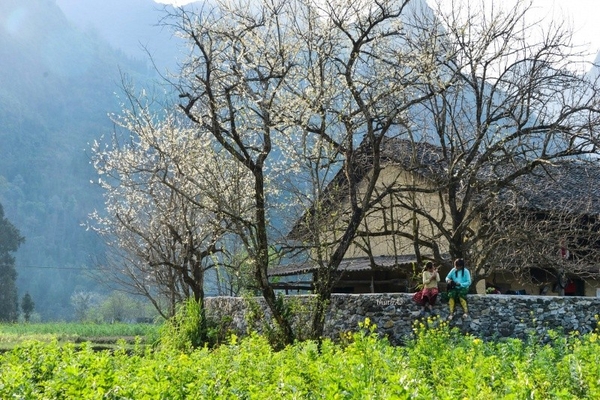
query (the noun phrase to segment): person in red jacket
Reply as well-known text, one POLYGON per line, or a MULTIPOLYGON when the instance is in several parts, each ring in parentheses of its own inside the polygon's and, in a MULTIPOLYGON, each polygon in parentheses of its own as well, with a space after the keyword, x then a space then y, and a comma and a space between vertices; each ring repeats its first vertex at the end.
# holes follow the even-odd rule
POLYGON ((434 264, 430 261, 426 263, 425 268, 422 274, 422 279, 423 287, 420 292, 417 292, 414 297, 415 301, 423 307, 422 313, 428 311, 433 314, 433 307, 435 304, 439 292, 438 287, 438 282, 441 280, 437 268, 434 268, 434 264))

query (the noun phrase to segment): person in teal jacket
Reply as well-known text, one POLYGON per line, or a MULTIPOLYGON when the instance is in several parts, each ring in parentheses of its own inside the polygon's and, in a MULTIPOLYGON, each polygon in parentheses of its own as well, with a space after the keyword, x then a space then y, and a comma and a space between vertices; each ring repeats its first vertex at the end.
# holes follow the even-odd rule
POLYGON ((445 279, 449 288, 448 292, 449 308, 450 313, 448 319, 453 319, 456 301, 459 300, 464 313, 462 318, 468 318, 468 306, 466 298, 471 282, 471 276, 469 271, 465 267, 465 261, 461 258, 457 258, 454 263, 454 267, 448 274, 445 279))

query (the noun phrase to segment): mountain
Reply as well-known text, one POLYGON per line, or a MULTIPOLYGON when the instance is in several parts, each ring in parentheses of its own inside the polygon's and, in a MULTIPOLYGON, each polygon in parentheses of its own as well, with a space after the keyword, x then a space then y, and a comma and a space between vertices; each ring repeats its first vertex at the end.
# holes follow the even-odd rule
POLYGON ((56 4, 60 7, 67 18, 72 21, 81 29, 87 32, 93 32, 129 57, 145 62, 149 61, 150 55, 160 70, 176 67, 177 56, 179 52, 176 40, 172 36, 170 29, 160 25, 160 21, 169 7, 149 0, 79 0, 56 0, 56 4))
POLYGON ((67 18, 54 0, 1 0, 0 5, 0 127, 0 200, 9 221, 18 228, 26 240, 16 254, 18 278, 19 298, 26 292, 30 293, 43 319, 67 319, 71 317, 70 296, 77 290, 97 290, 94 282, 88 279, 85 270, 94 267, 96 260, 103 257, 104 244, 93 234, 82 227, 89 213, 102 206, 102 196, 98 188, 89 182, 96 177, 86 152, 90 142, 111 132, 112 124, 107 114, 120 108, 115 92, 119 91, 122 72, 142 86, 149 86, 154 76, 146 61, 111 46, 94 30, 83 31, 67 18))

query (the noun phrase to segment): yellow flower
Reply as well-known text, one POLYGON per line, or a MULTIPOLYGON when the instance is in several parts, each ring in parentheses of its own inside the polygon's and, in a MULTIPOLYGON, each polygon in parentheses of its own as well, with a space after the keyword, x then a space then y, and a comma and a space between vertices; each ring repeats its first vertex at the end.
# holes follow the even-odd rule
POLYGON ((371 322, 369 317, 366 317, 364 321, 363 322, 359 322, 359 326, 360 328, 369 329, 370 325, 371 327, 371 322))
POLYGON ((233 334, 231 334, 230 339, 230 344, 232 345, 236 345, 237 343, 238 338, 237 335, 233 334))

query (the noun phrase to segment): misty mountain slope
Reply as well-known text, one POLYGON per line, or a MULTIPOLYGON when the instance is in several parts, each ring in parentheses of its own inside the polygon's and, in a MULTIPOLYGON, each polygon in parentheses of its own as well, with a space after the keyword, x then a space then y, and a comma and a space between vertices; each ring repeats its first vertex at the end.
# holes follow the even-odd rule
POLYGON ((104 0, 100 2, 96 0, 56 0, 57 5, 62 9, 65 15, 79 27, 85 31, 97 32, 98 36, 115 48, 122 51, 128 56, 144 62, 148 61, 148 52, 154 60, 160 71, 166 67, 175 68, 177 59, 178 48, 170 30, 160 26, 159 22, 164 14, 165 5, 156 3, 152 0, 104 0))
POLYGON ((85 151, 93 140, 111 132, 112 126, 107 114, 119 110, 119 105, 115 93, 119 91, 120 71, 125 72, 142 85, 151 85, 145 62, 134 62, 96 36, 83 33, 70 23, 53 0, 1 0, 0 5, 0 125, 0 201, 4 206, 7 218, 20 230, 26 241, 17 254, 18 287, 21 295, 28 290, 43 318, 69 318, 69 298, 75 290, 91 290, 94 286, 80 271, 103 254, 103 243, 80 226, 90 212, 102 205, 101 192, 89 182, 96 177, 85 151))

